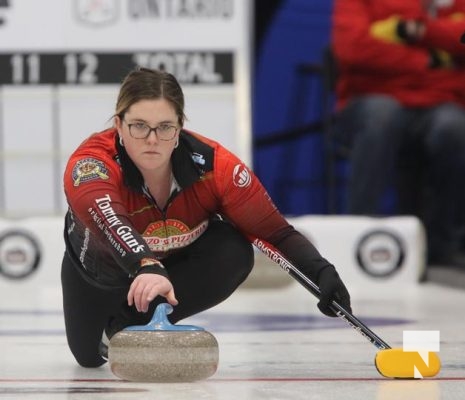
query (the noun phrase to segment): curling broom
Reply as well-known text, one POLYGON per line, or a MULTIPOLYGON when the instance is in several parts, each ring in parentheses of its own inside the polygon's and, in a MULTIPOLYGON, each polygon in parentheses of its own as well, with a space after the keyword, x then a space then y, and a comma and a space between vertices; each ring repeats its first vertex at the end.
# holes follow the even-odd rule
MULTIPOLYGON (((441 367, 441 363, 438 355, 434 352, 428 352, 428 363, 424 362, 418 351, 404 351, 400 348, 392 348, 383 340, 372 331, 361 321, 335 301, 333 300, 330 307, 335 314, 357 331, 379 349, 375 357, 375 365, 380 374, 386 377, 410 379, 421 377, 432 377, 438 374, 441 367)), ((314 295, 319 299, 321 292, 317 285, 314 283, 281 254, 275 247, 263 240, 249 236, 249 240, 262 252, 289 274, 314 295)))

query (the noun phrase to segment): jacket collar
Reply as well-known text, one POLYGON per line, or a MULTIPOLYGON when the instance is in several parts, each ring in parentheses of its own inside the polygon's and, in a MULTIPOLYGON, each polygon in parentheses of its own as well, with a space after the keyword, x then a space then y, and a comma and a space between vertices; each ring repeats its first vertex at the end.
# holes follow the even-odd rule
MULTIPOLYGON (((184 189, 190 186, 200 179, 205 172, 194 162, 193 153, 188 135, 182 130, 179 136, 179 143, 178 147, 174 149, 171 159, 174 177, 181 188, 184 189)), ((144 181, 142 175, 134 163, 128 155, 124 147, 119 142, 117 134, 115 138, 117 153, 116 157, 121 166, 123 174, 124 184, 136 192, 143 193, 144 181)))

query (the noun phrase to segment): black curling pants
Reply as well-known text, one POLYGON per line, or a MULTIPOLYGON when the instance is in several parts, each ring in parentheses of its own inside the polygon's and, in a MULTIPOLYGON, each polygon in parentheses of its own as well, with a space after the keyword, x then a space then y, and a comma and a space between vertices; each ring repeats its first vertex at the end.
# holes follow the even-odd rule
MULTIPOLYGON (((206 232, 184 250, 163 260, 174 288, 176 297, 179 303, 168 317, 171 324, 210 308, 218 304, 230 296, 246 278, 252 269, 254 256, 251 244, 227 222, 215 220, 211 222, 206 232)), ((79 364, 84 367, 97 367, 106 362, 97 352, 104 328, 109 337, 126 326, 148 324, 157 305, 167 301, 159 295, 151 304, 148 313, 139 313, 134 306, 129 307, 126 298, 129 287, 111 290, 95 287, 85 280, 66 252, 62 264, 61 278, 62 282, 64 315, 67 339, 71 351, 79 364)))

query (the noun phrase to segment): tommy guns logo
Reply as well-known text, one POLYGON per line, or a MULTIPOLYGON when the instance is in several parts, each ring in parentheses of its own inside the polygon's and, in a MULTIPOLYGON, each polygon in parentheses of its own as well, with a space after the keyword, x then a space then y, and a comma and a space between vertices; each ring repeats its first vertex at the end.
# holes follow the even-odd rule
POLYGON ((114 231, 117 235, 130 249, 133 253, 138 253, 144 250, 144 245, 139 243, 139 242, 134 236, 132 232, 132 228, 123 224, 116 214, 114 210, 111 205, 111 198, 108 194, 103 197, 95 200, 98 207, 104 216, 106 221, 109 225, 110 229, 117 227, 114 231))

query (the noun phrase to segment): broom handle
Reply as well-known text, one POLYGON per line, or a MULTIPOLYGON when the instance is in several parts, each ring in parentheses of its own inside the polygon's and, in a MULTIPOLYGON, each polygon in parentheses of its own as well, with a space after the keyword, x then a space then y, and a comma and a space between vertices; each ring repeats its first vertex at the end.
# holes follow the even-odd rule
MULTIPOLYGON (((272 245, 261 239, 249 236, 249 240, 263 253, 280 266, 285 271, 295 279, 316 297, 320 298, 321 293, 319 287, 306 276, 288 260, 272 245)), ((340 318, 350 325, 353 328, 379 349, 390 349, 391 347, 383 340, 372 331, 361 321, 335 301, 333 300, 330 305, 331 310, 340 318)))

